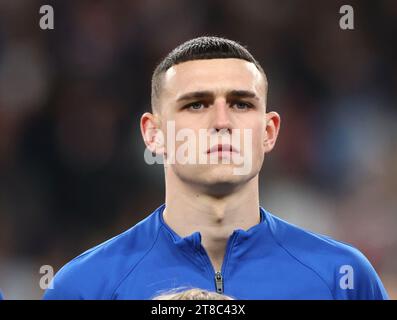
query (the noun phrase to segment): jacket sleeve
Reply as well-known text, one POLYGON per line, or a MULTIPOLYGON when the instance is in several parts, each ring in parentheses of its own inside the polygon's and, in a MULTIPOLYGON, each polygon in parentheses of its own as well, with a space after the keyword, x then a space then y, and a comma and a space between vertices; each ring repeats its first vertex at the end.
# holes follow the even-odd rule
POLYGON ((336 299, 363 300, 388 300, 389 298, 380 278, 374 268, 366 257, 356 248, 352 248, 350 252, 350 256, 346 264, 338 266, 335 286, 336 299))
POLYGON ((65 265, 55 276, 51 283, 50 287, 46 290, 43 296, 43 300, 77 300, 84 299, 82 294, 81 287, 79 284, 79 270, 76 270, 76 266, 65 265))

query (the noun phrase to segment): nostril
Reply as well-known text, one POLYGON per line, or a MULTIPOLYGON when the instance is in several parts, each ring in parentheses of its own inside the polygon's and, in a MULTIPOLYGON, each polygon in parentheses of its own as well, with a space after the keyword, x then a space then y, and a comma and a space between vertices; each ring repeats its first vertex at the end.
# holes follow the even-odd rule
POLYGON ((216 128, 214 129, 218 132, 217 133, 225 134, 223 133, 230 133, 230 129, 228 128, 216 128))

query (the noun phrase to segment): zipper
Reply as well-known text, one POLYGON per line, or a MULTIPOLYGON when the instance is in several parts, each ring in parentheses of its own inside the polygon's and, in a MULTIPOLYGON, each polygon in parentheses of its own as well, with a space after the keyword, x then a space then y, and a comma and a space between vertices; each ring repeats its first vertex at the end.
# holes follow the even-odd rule
POLYGON ((214 275, 215 285, 216 292, 222 294, 224 293, 224 279, 223 275, 225 271, 224 269, 229 255, 229 251, 230 251, 234 242, 234 240, 237 234, 237 232, 233 232, 233 233, 229 240, 227 244, 223 262, 221 267, 221 271, 215 271, 215 270, 207 253, 205 249, 202 245, 200 245, 204 257, 211 268, 214 275))
POLYGON ((215 273, 215 279, 216 289, 217 293, 222 294, 223 294, 223 278, 222 273, 218 271, 218 272, 215 273))

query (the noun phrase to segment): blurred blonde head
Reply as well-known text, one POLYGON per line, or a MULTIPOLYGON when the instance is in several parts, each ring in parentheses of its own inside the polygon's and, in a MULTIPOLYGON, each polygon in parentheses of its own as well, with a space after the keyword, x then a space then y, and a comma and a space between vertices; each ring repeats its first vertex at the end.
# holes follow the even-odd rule
POLYGON ((153 300, 234 300, 233 298, 223 294, 219 294, 215 292, 211 292, 203 289, 195 288, 191 288, 193 289, 189 289, 181 291, 181 289, 174 289, 163 293, 153 298, 153 300))

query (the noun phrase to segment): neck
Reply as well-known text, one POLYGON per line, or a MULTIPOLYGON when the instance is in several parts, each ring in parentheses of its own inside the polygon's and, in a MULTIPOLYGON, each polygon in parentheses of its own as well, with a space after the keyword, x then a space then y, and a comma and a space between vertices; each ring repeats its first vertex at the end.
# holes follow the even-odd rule
POLYGON ((210 192, 206 192, 193 187, 189 184, 185 183, 179 179, 167 179, 166 184, 166 206, 163 216, 166 223, 181 237, 185 237, 197 231, 201 233, 202 244, 206 250, 216 270, 220 270, 224 255, 227 242, 234 230, 239 229, 246 230, 260 222, 259 206, 258 175, 252 179, 228 194, 221 197, 217 196, 212 196, 210 192), (172 180, 172 186, 168 185, 172 180))

